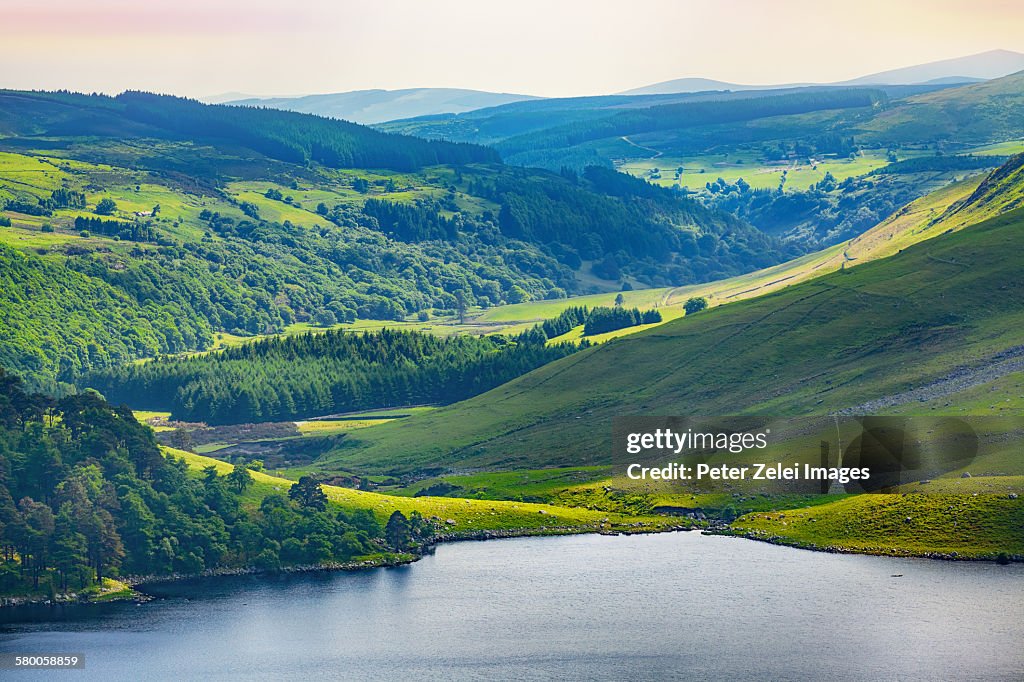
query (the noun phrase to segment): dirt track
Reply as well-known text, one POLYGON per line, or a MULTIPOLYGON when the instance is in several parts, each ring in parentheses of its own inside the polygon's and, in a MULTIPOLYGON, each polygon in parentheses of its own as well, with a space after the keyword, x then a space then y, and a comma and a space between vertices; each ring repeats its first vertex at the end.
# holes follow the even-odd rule
POLYGON ((981 365, 957 368, 943 378, 916 389, 894 394, 837 411, 837 415, 854 415, 871 414, 881 410, 913 402, 924 402, 945 397, 998 379, 1010 374, 1024 371, 1024 345, 1019 345, 1005 350, 992 356, 981 365))

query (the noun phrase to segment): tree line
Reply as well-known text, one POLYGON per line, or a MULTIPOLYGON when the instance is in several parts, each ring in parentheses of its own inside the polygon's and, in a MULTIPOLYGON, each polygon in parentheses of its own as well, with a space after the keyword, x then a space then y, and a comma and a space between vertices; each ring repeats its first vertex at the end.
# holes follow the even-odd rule
MULTIPOLYGON (((661 313, 655 309, 642 311, 637 308, 625 308, 620 305, 612 307, 600 307, 572 306, 565 309, 558 315, 543 322, 532 329, 522 333, 520 338, 532 343, 543 343, 547 340, 561 336, 580 326, 584 326, 583 333, 584 337, 591 336, 637 325, 659 323, 663 319, 661 313)), ((585 338, 583 348, 589 345, 585 338)))
POLYGON ((654 309, 641 311, 637 308, 628 309, 621 306, 613 307, 595 307, 588 313, 584 326, 584 336, 591 336, 633 326, 658 323, 662 321, 662 317, 659 311, 654 309))
POLYGON ((458 225, 460 221, 455 218, 447 218, 442 215, 436 202, 420 199, 411 204, 405 204, 371 198, 367 199, 362 209, 364 215, 373 219, 382 232, 393 238, 408 242, 417 242, 435 240, 444 240, 453 241, 458 238, 458 225))
POLYGON ((5 200, 2 205, 4 209, 34 216, 51 216, 54 209, 65 208, 76 208, 80 209, 86 207, 86 198, 84 193, 64 188, 60 188, 52 191, 50 197, 47 198, 24 194, 5 200))
POLYGON ((93 392, 56 399, 26 392, 19 379, 0 369, 0 592, 7 594, 80 591, 101 582, 104 577, 198 572, 213 568, 246 567, 274 570, 288 564, 313 564, 414 549, 433 533, 433 525, 420 517, 394 519, 389 533, 369 510, 342 509, 328 504, 317 480, 305 476, 286 492, 256 493, 252 473, 242 464, 223 476, 212 466, 197 475, 181 460, 163 456, 149 428, 138 423, 127 408, 114 408, 93 392))
POLYGON ((199 357, 161 359, 91 373, 78 383, 97 390, 115 402, 170 410, 174 419, 214 425, 287 420, 366 409, 421 404, 445 404, 472 397, 574 351, 576 346, 518 342, 499 337, 456 336, 445 338, 419 332, 386 330, 376 333, 355 333, 336 331, 262 340, 199 357))
POLYGON ((501 159, 493 149, 473 144, 432 141, 380 132, 366 126, 309 114, 262 108, 205 104, 184 98, 140 92, 126 92, 116 97, 116 102, 124 106, 124 115, 130 119, 140 121, 195 138, 224 140, 243 145, 274 159, 304 165, 311 161, 333 168, 384 168, 402 171, 412 171, 427 166, 443 164, 496 163, 501 159))
POLYGON ((100 234, 126 240, 142 242, 156 241, 156 233, 151 224, 137 221, 130 222, 92 217, 77 216, 74 222, 75 230, 92 234, 100 234))
POLYGON ((629 109, 598 118, 585 118, 539 131, 511 137, 500 142, 496 145, 503 155, 511 155, 530 150, 571 147, 588 141, 656 131, 747 121, 756 119, 834 109, 870 107, 877 103, 888 101, 882 90, 843 88, 770 96, 754 96, 731 99, 663 104, 641 109, 629 109))

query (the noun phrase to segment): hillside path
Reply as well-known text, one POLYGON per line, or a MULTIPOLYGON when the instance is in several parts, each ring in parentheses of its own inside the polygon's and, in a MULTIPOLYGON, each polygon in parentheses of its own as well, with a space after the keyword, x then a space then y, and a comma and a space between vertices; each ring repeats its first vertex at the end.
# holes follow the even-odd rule
POLYGON ((636 148, 651 152, 655 154, 651 159, 655 159, 663 156, 663 152, 656 149, 638 144, 629 139, 628 136, 622 136, 621 139, 632 146, 636 147, 636 148))
POLYGON ((1024 372, 1024 344, 1004 350, 990 357, 979 366, 961 367, 955 369, 946 376, 924 386, 903 392, 897 393, 837 411, 836 414, 843 416, 871 414, 883 409, 895 407, 913 402, 925 402, 942 398, 984 384, 991 382, 1013 373, 1024 372))

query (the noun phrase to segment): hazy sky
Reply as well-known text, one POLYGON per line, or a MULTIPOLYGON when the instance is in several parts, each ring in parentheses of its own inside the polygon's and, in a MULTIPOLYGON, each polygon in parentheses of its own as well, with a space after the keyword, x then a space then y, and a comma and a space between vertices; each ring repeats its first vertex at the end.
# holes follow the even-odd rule
POLYGON ((1019 0, 843 0, 622 0, 404 0, 0 0, 0 87, 116 92, 132 88, 197 96, 233 91, 257 94, 296 94, 372 88, 460 87, 551 96, 609 93, 672 78, 699 76, 740 83, 766 83, 843 80, 876 71, 1000 48, 1024 51, 1024 3, 1019 0))

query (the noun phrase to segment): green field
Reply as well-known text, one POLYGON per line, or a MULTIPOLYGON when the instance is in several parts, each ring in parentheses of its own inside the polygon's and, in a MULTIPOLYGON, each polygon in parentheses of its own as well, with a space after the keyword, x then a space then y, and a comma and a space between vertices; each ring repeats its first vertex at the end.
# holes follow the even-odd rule
POLYGON ((616 297, 621 293, 626 307, 651 308, 665 303, 665 296, 668 292, 669 288, 659 288, 597 294, 552 300, 538 301, 500 306, 484 311, 474 317, 472 321, 482 323, 499 323, 536 322, 555 317, 567 308, 578 305, 591 307, 602 306, 608 307, 614 305, 616 297))
POLYGON ((970 148, 969 153, 980 155, 986 155, 1009 156, 1024 153, 1024 140, 1013 140, 1009 141, 979 146, 971 149, 970 148))
MULTIPOLYGON (((695 191, 703 191, 705 184, 721 178, 733 184, 742 177, 753 189, 776 189, 786 174, 784 186, 787 191, 804 190, 821 181, 828 172, 838 181, 868 174, 889 164, 886 150, 864 149, 853 158, 836 158, 834 154, 810 159, 803 158, 766 162, 761 152, 740 149, 689 156, 660 155, 654 158, 644 157, 620 160, 616 165, 617 169, 664 187, 680 187, 695 191), (680 167, 684 170, 677 178, 676 173, 680 167)), ((983 156, 1010 156, 1024 152, 1024 139, 969 147, 956 153, 983 156)), ((929 155, 927 150, 901 149, 898 154, 899 161, 929 155)), ((656 139, 648 144, 658 145, 656 139)))
MULTIPOLYGON (((395 496, 324 485, 323 489, 329 501, 343 508, 371 510, 383 523, 396 510, 408 515, 417 510, 426 517, 440 519, 447 531, 452 533, 482 531, 521 531, 537 534, 548 532, 594 532, 600 530, 613 530, 618 527, 643 528, 650 530, 668 529, 679 524, 664 517, 637 517, 578 508, 559 507, 553 505, 491 500, 485 501, 453 498, 423 497, 414 498, 395 496)), ((246 497, 254 503, 268 494, 286 492, 294 481, 252 471, 253 485, 246 491, 246 497)), ((195 472, 212 465, 222 475, 230 472, 232 466, 222 461, 183 451, 164 448, 166 454, 184 460, 195 472)))
POLYGON ((962 558, 995 559, 999 553, 1024 556, 1024 502, 995 494, 908 495, 861 495, 811 508, 788 510, 782 512, 749 514, 732 523, 733 530, 750 537, 821 550, 834 550, 893 555, 925 555, 935 553, 962 558))
MULTIPOLYGON (((527 501, 550 500, 567 490, 605 479, 610 471, 608 467, 577 467, 573 468, 555 468, 506 472, 491 472, 445 476, 423 480, 411 485, 390 490, 395 495, 414 496, 429 487, 445 484, 453 488, 444 496, 499 500, 512 500, 527 501)), ((571 506, 587 506, 577 504, 571 506)))
POLYGON ((627 160, 617 165, 618 170, 646 179, 661 186, 671 187, 676 186, 696 191, 704 189, 705 183, 722 178, 733 184, 742 177, 753 189, 776 189, 785 174, 785 189, 790 190, 804 190, 825 178, 827 172, 838 180, 864 175, 888 164, 884 150, 867 150, 852 158, 821 157, 808 163, 806 159, 764 163, 759 152, 740 151, 684 157, 665 155, 654 158, 627 160), (682 174, 676 178, 677 168, 683 168, 682 174))
POLYGON ((297 426, 302 436, 320 436, 333 435, 385 423, 392 420, 391 418, 371 419, 333 419, 296 422, 297 426))

